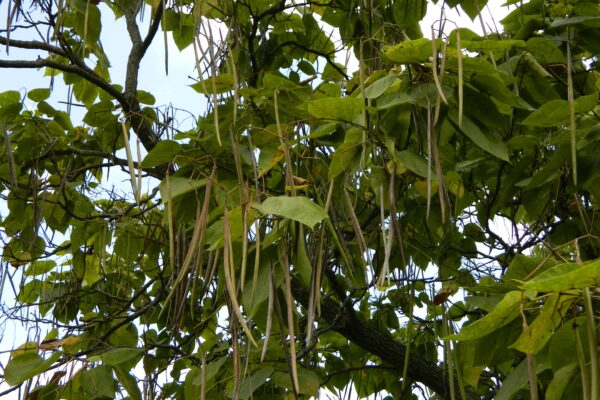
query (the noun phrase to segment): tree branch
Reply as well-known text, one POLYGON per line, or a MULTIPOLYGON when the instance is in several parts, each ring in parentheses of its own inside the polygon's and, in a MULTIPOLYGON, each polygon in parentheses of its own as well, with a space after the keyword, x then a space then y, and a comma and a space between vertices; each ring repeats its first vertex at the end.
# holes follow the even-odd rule
POLYGON ((33 69, 37 69, 47 67, 59 70, 65 72, 73 73, 87 80, 106 92, 121 103, 124 99, 123 94, 118 91, 102 78, 90 70, 84 69, 79 66, 70 64, 63 64, 55 61, 39 58, 36 60, 0 60, 0 68, 33 69))
POLYGON ((40 50, 47 51, 53 54, 61 56, 66 57, 65 52, 60 48, 56 46, 51 45, 47 43, 36 41, 26 41, 11 39, 5 38, 7 37, 0 36, 0 45, 10 45, 8 46, 24 49, 35 49, 40 50))
POLYGON ((162 5, 157 9, 154 20, 145 39, 142 39, 136 20, 136 17, 140 6, 136 6, 125 9, 125 16, 127 28, 132 43, 132 47, 128 58, 124 91, 125 103, 122 105, 131 126, 147 151, 152 150, 159 141, 157 136, 145 119, 141 112, 141 107, 137 95, 138 79, 141 60, 152 41, 159 25, 156 20, 160 21, 160 15, 162 15, 162 5))

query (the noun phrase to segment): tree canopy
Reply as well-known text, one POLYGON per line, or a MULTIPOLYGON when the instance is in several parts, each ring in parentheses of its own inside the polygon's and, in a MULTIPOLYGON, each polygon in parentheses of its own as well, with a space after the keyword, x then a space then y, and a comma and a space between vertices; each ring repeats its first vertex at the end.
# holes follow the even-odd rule
MULTIPOLYGON (((19 321, 39 332, 10 350, 10 359, 2 367, 3 393, 21 390, 27 399, 212 399, 300 399, 330 395, 403 399, 600 399, 597 338, 600 276, 600 224, 595 217, 600 187, 600 123, 599 91, 600 9, 594 0, 507 0, 511 12, 493 28, 483 22, 481 35, 443 17, 430 28, 420 24, 432 2, 424 0, 281 0, 27 0, 8 2, 8 19, 0 34, 2 77, 14 69, 43 70, 47 85, 0 93, 0 164, 3 320, 19 321), (158 63, 152 72, 159 81, 172 58, 185 49, 193 49, 189 91, 206 110, 185 114, 155 104, 155 96, 140 85, 140 63, 151 46, 164 46, 164 66, 158 63), (130 49, 126 61, 106 52, 100 38, 119 24, 129 33, 121 45, 130 49), (69 104, 57 101, 52 85, 61 80, 69 90, 69 104), (119 63, 127 71, 123 83, 111 79, 111 66, 119 63), (340 62, 347 50, 358 62, 355 70, 340 62), (114 176, 128 178, 115 189, 114 176), (81 119, 70 111, 84 109, 81 119)), ((474 22, 482 16, 487 0, 449 0, 437 6, 456 8, 474 22)))

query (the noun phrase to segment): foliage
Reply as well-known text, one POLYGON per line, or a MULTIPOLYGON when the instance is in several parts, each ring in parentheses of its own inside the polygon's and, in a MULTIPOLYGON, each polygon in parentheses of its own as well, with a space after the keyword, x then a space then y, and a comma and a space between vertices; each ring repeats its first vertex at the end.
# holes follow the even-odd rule
MULTIPOLYGON (((86 114, 78 121, 56 103, 48 87, 0 93, 0 129, 3 133, 0 169, 3 205, 3 280, 16 286, 14 307, 4 316, 40 326, 44 334, 13 350, 2 376, 12 391, 22 387, 31 399, 164 398, 306 398, 353 387, 358 396, 388 395, 392 398, 546 398, 551 399, 598 398, 597 320, 600 253, 595 199, 599 194, 600 109, 598 105, 599 4, 582 0, 515 2, 500 31, 480 36, 466 28, 443 29, 448 21, 438 21, 432 36, 418 25, 430 4, 424 0, 312 0, 303 3, 269 0, 60 1, 9 2, 11 20, 0 36, 0 44, 30 57, 0 59, 0 68, 42 69, 51 80, 62 80, 86 114), (138 86, 140 62, 160 31, 173 38, 178 49, 165 47, 165 59, 193 47, 199 79, 190 86, 209 105, 191 126, 179 125, 168 109, 153 106, 155 97, 138 86), (110 79, 110 64, 125 62, 105 53, 101 45, 103 14, 126 26, 131 44, 124 85, 110 79), (110 189, 110 179, 123 170, 131 188, 125 195, 110 189), (358 71, 347 70, 335 55, 350 48, 358 61, 358 71)), ((487 1, 452 0, 445 7, 457 7, 476 20, 487 1)))

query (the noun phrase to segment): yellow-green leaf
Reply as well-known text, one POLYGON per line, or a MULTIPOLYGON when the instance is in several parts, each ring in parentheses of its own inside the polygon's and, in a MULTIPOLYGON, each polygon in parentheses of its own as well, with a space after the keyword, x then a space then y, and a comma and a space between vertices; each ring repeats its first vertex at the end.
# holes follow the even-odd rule
POLYGON ((510 347, 514 348, 526 354, 537 354, 546 344, 550 340, 564 313, 577 298, 576 296, 565 294, 554 293, 549 296, 544 305, 543 311, 539 315, 510 347))
POLYGON ((361 113, 364 106, 364 101, 360 98, 341 98, 329 97, 313 100, 308 102, 308 112, 314 117, 320 119, 338 120, 347 121, 352 121, 361 113))
POLYGON ((254 204, 253 207, 264 214, 270 214, 279 216, 300 222, 312 228, 318 223, 327 218, 327 214, 323 208, 315 203, 310 199, 306 197, 301 197, 275 196, 267 198, 262 204, 254 204))
POLYGON ((463 326, 460 332, 449 337, 451 339, 464 341, 477 339, 487 335, 504 326, 511 322, 518 316, 521 297, 521 292, 517 291, 512 291, 507 293, 504 297, 498 304, 489 314, 467 326, 463 326))
POLYGON ((537 292, 557 292, 593 286, 600 284, 600 260, 583 263, 584 264, 566 263, 557 265, 540 274, 531 280, 522 284, 522 290, 537 292))

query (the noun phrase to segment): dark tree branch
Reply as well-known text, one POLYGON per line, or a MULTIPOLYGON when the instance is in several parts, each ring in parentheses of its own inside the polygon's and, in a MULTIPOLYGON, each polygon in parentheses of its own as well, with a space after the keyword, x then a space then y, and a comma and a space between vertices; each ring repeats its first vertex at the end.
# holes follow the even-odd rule
POLYGON ((40 50, 47 51, 53 54, 61 56, 66 57, 65 51, 59 47, 51 45, 47 43, 36 41, 26 41, 11 39, 5 38, 7 37, 0 36, 0 45, 10 45, 8 46, 24 49, 35 49, 40 50))
POLYGON ((144 55, 151 44, 152 43, 160 25, 161 19, 164 11, 163 8, 163 1, 159 2, 159 3, 150 26, 147 34, 143 42, 142 47, 142 56, 144 55))
POLYGON ((122 94, 102 78, 90 70, 81 68, 80 66, 69 64, 63 64, 55 61, 39 58, 36 60, 0 60, 0 68, 33 69, 37 69, 47 67, 59 70, 65 72, 73 73, 87 80, 106 92, 121 103, 124 99, 122 94))
POLYGON ((132 128, 139 138, 146 150, 149 151, 153 149, 159 141, 158 137, 141 113, 141 107, 137 95, 138 79, 141 60, 152 41, 157 31, 163 10, 161 5, 155 13, 153 21, 146 38, 143 41, 136 19, 139 8, 139 2, 138 4, 125 10, 125 16, 127 28, 132 45, 128 59, 124 92, 124 103, 121 103, 132 128))

